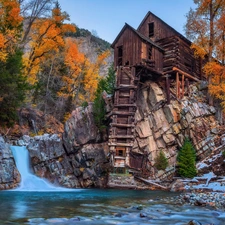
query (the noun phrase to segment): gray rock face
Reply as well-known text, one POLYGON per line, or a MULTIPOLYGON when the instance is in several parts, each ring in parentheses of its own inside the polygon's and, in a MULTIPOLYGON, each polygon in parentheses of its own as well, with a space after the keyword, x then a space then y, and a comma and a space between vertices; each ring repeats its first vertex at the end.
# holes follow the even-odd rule
POLYGON ((3 137, 0 136, 0 190, 10 189, 14 188, 18 186, 20 182, 20 175, 16 167, 13 156, 8 144, 6 144, 3 138, 3 137))
POLYGON ((52 182, 68 188, 77 188, 100 187, 105 187, 107 180, 106 172, 109 166, 107 158, 108 148, 106 143, 96 144, 87 144, 91 140, 96 140, 97 132, 95 127, 91 131, 88 127, 92 121, 86 110, 83 115, 83 110, 78 110, 73 113, 73 118, 67 122, 63 141, 56 135, 51 135, 47 134, 40 136, 35 136, 27 147, 29 151, 33 168, 36 175, 46 178, 52 182), (84 121, 88 123, 86 125, 84 121))

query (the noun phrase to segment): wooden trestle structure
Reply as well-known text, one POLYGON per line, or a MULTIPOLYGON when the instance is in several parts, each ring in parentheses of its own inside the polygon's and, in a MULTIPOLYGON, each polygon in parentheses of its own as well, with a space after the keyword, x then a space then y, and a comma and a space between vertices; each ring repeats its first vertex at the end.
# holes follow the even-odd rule
POLYGON ((139 76, 134 72, 136 71, 135 67, 121 67, 123 66, 117 68, 117 83, 114 98, 114 107, 111 113, 111 121, 110 128, 109 143, 111 155, 111 159, 112 165, 116 171, 114 172, 122 173, 126 172, 124 170, 126 166, 129 166, 130 162, 129 155, 133 145, 134 139, 134 117, 136 110, 137 106, 136 105, 136 101, 137 89, 139 81, 139 76))
POLYGON ((136 154, 132 150, 135 136, 134 127, 134 118, 136 110, 136 100, 139 81, 144 82, 148 80, 158 81, 165 92, 167 96, 167 104, 170 104, 170 98, 181 99, 189 93, 189 83, 198 81, 204 79, 204 75, 202 68, 207 61, 207 55, 204 59, 196 58, 194 51, 191 47, 191 42, 186 38, 151 12, 148 12, 136 30, 126 23, 110 47, 114 48, 114 68, 117 68, 117 81, 114 99, 114 107, 110 116, 111 120, 109 138, 109 144, 111 155, 111 161, 115 172, 125 172, 125 168, 129 168, 141 170, 145 169, 145 156, 136 154))

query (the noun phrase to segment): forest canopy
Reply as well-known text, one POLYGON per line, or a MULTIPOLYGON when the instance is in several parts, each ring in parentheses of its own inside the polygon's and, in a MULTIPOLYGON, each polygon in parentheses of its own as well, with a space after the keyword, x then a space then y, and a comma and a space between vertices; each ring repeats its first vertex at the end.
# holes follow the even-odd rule
POLYGON ((92 61, 83 53, 79 49, 79 44, 75 37, 80 34, 83 30, 70 23, 65 23, 69 21, 69 15, 62 10, 58 1, 46 0, 0 0, 0 63, 1 67, 0 71, 1 75, 0 102, 0 120, 1 125, 10 125, 15 121, 18 107, 32 107, 42 111, 45 114, 51 114, 62 122, 74 107, 81 106, 84 101, 92 101, 100 78, 99 71, 105 60, 109 55, 109 45, 104 41, 97 38, 99 43, 103 43, 104 47, 98 52, 98 56, 96 60, 92 61))

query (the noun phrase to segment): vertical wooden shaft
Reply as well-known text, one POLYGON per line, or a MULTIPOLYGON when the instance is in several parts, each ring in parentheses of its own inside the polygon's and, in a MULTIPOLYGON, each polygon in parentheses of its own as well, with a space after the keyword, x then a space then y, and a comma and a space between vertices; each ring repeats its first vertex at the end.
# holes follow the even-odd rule
POLYGON ((176 76, 176 96, 179 100, 179 94, 180 90, 179 83, 179 74, 177 71, 176 76))
POLYGON ((189 81, 187 77, 185 80, 186 91, 188 95, 189 93, 189 81))
POLYGON ((202 80, 202 59, 203 58, 199 57, 199 66, 200 76, 200 80, 202 80))
POLYGON ((169 76, 167 73, 166 78, 166 86, 167 100, 167 104, 170 104, 170 83, 169 76))
POLYGON ((185 97, 184 96, 184 73, 182 76, 182 91, 181 98, 185 97))

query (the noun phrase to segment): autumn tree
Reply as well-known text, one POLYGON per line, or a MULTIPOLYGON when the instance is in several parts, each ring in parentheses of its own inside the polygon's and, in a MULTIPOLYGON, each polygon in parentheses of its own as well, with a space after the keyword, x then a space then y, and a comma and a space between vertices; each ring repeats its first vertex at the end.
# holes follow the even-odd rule
POLYGON ((52 11, 52 16, 49 18, 41 18, 37 20, 33 23, 32 30, 31 41, 29 42, 28 51, 25 53, 24 58, 25 70, 24 72, 28 78, 29 83, 32 85, 36 84, 38 80, 36 75, 40 72, 40 68, 41 63, 50 58, 54 57, 65 45, 64 34, 69 31, 75 31, 75 27, 69 24, 64 24, 64 20, 68 19, 67 13, 62 12, 57 2, 56 3, 55 7, 52 11))
POLYGON ((24 99, 27 86, 25 77, 21 74, 22 68, 22 52, 19 48, 19 43, 22 32, 22 21, 23 19, 20 15, 20 7, 18 1, 14 0, 0 0, 0 121, 1 125, 12 125, 16 118, 17 113, 16 112, 17 108, 20 106, 24 99))
POLYGON ((109 55, 109 51, 105 51, 99 54, 95 62, 91 62, 84 54, 79 51, 78 45, 75 40, 71 38, 67 38, 67 46, 65 54, 65 64, 67 67, 67 73, 63 77, 64 85, 58 94, 66 98, 70 97, 70 98, 74 105, 81 105, 85 101, 89 102, 94 100, 94 95, 97 88, 99 77, 99 72, 100 68, 105 62, 106 57, 109 55))
POLYGON ((24 30, 21 41, 22 45, 22 46, 26 45, 29 40, 29 37, 32 26, 35 21, 41 18, 45 18, 49 17, 49 14, 51 14, 53 2, 55 2, 52 0, 19 0, 21 11, 21 15, 25 18, 23 26, 23 30, 24 30))
POLYGON ((5 61, 7 59, 7 55, 13 53, 17 47, 18 41, 22 33, 21 32, 23 18, 20 15, 20 6, 17 0, 0 0, 0 52, 0 59, 1 61, 5 61))
POLYGON ((208 61, 204 67, 204 72, 208 78, 209 84, 208 88, 210 96, 209 97, 209 103, 212 104, 212 96, 216 97, 216 98, 221 100, 224 108, 225 108, 224 99, 225 101, 224 70, 225 44, 225 29, 224 25, 225 19, 225 0, 194 0, 194 2, 197 6, 196 10, 191 8, 187 16, 186 33, 187 37, 193 41, 192 47, 195 51, 195 55, 200 57, 204 59, 206 57, 208 61))

